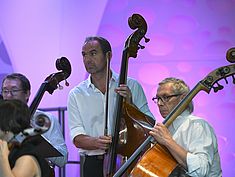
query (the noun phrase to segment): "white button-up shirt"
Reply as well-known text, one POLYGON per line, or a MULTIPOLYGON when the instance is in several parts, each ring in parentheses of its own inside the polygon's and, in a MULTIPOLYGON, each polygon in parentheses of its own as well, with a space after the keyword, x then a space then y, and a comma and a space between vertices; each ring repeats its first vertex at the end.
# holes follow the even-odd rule
POLYGON ((173 138, 177 143, 183 147, 188 151, 187 156, 187 162, 188 172, 189 176, 198 177, 222 177, 222 172, 220 163, 220 159, 218 151, 217 139, 213 129, 206 121, 198 117, 192 115, 185 111, 180 115, 176 119, 168 128, 173 136, 173 138))
MULTIPOLYGON (((92 84, 90 77, 88 79, 82 82, 77 86, 70 91, 68 99, 68 106, 69 124, 71 139, 73 140, 76 136, 81 134, 96 137, 104 135, 105 105, 105 95, 92 84)), ((140 109, 140 111, 150 116, 150 117, 154 117, 150 111, 147 102, 147 100, 142 87, 136 80, 129 78, 127 80, 127 84, 130 89, 132 93, 132 100, 135 105, 140 109)), ((115 109, 117 94, 114 89, 118 87, 119 77, 116 73, 112 72, 112 77, 109 84, 109 100, 108 123, 108 134, 110 135, 112 131, 112 126, 114 122, 115 116, 115 109)), ((104 151, 100 150, 91 150, 79 149, 80 153, 83 153, 89 155, 95 155, 104 154, 104 151)))

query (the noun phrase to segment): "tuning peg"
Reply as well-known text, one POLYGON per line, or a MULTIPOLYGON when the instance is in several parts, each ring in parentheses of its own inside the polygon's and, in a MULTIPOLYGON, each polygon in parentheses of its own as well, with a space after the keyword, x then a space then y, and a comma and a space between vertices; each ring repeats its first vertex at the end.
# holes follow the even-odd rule
POLYGON ((233 74, 232 76, 233 80, 233 84, 235 84, 235 78, 233 74))
POLYGON ((150 40, 151 39, 147 38, 144 36, 145 41, 147 44, 150 40))
POLYGON ((63 86, 59 84, 58 85, 58 89, 61 90, 63 89, 63 86))
POLYGON ((146 47, 139 44, 138 45, 138 49, 144 49, 146 47))
POLYGON ((224 79, 226 83, 227 85, 228 83, 228 81, 226 77, 224 79))
POLYGON ((69 82, 68 84, 67 80, 65 80, 65 85, 68 86, 69 86, 69 82))
POLYGON ((218 91, 223 89, 224 87, 217 82, 215 83, 219 86, 215 87, 211 87, 213 88, 215 93, 218 92, 218 91))
POLYGON ((224 87, 217 82, 217 83, 219 90, 222 90, 224 87))
POLYGON ((219 88, 217 87, 212 87, 215 93, 219 91, 219 88))

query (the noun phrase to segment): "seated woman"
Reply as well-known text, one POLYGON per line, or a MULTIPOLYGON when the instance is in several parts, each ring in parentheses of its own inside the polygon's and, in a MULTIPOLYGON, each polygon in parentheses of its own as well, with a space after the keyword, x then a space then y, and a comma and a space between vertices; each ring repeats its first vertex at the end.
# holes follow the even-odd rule
POLYGON ((18 134, 25 129, 30 127, 30 114, 28 106, 24 103, 18 100, 1 100, 0 103, 0 177, 49 177, 54 174, 52 170, 48 163, 44 158, 40 156, 40 152, 33 152, 35 145, 28 141, 24 141, 19 145, 13 145, 11 149, 9 149, 11 140, 18 134))

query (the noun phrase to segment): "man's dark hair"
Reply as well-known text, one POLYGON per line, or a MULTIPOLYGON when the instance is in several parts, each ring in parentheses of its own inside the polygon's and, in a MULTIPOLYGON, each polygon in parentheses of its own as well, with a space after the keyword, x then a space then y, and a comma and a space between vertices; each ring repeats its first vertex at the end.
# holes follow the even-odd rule
POLYGON ((108 52, 112 52, 111 46, 109 42, 105 38, 97 36, 89 36, 91 37, 87 37, 84 42, 84 44, 91 41, 98 41, 101 47, 102 51, 104 55, 108 52))
POLYGON ((22 88, 25 92, 30 91, 31 87, 30 82, 27 78, 27 77, 22 74, 18 73, 13 73, 8 75, 3 79, 2 83, 3 85, 3 82, 7 79, 17 79, 21 81, 21 86, 22 88))
POLYGON ((10 131, 14 133, 14 134, 18 134, 19 133, 25 129, 30 127, 30 112, 28 107, 27 104, 19 100, 1 100, 0 103, 0 129, 5 132, 8 131, 10 131))

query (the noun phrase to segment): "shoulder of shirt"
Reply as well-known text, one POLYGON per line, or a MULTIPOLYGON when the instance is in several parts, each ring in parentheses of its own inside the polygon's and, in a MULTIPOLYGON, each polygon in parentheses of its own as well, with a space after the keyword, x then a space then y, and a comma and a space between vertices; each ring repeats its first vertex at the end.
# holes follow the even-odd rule
POLYGON ((74 92, 78 92, 83 90, 84 89, 88 88, 90 84, 90 82, 89 78, 81 82, 70 90, 70 93, 74 92))
MULTIPOLYGON (((112 72, 112 78, 116 81, 118 81, 120 76, 120 75, 113 71, 112 72)), ((133 78, 128 76, 127 78, 127 82, 134 82, 138 83, 138 81, 137 80, 133 78)))
POLYGON ((200 117, 196 116, 192 114, 190 114, 189 117, 191 123, 199 124, 208 125, 210 127, 212 126, 207 122, 208 121, 200 117))
POLYGON ((142 86, 136 79, 129 77, 127 77, 127 83, 128 87, 133 88, 133 87, 138 88, 142 88, 142 86))
POLYGON ((137 80, 133 78, 128 76, 127 79, 127 81, 131 82, 135 82, 138 83, 138 81, 137 80))

